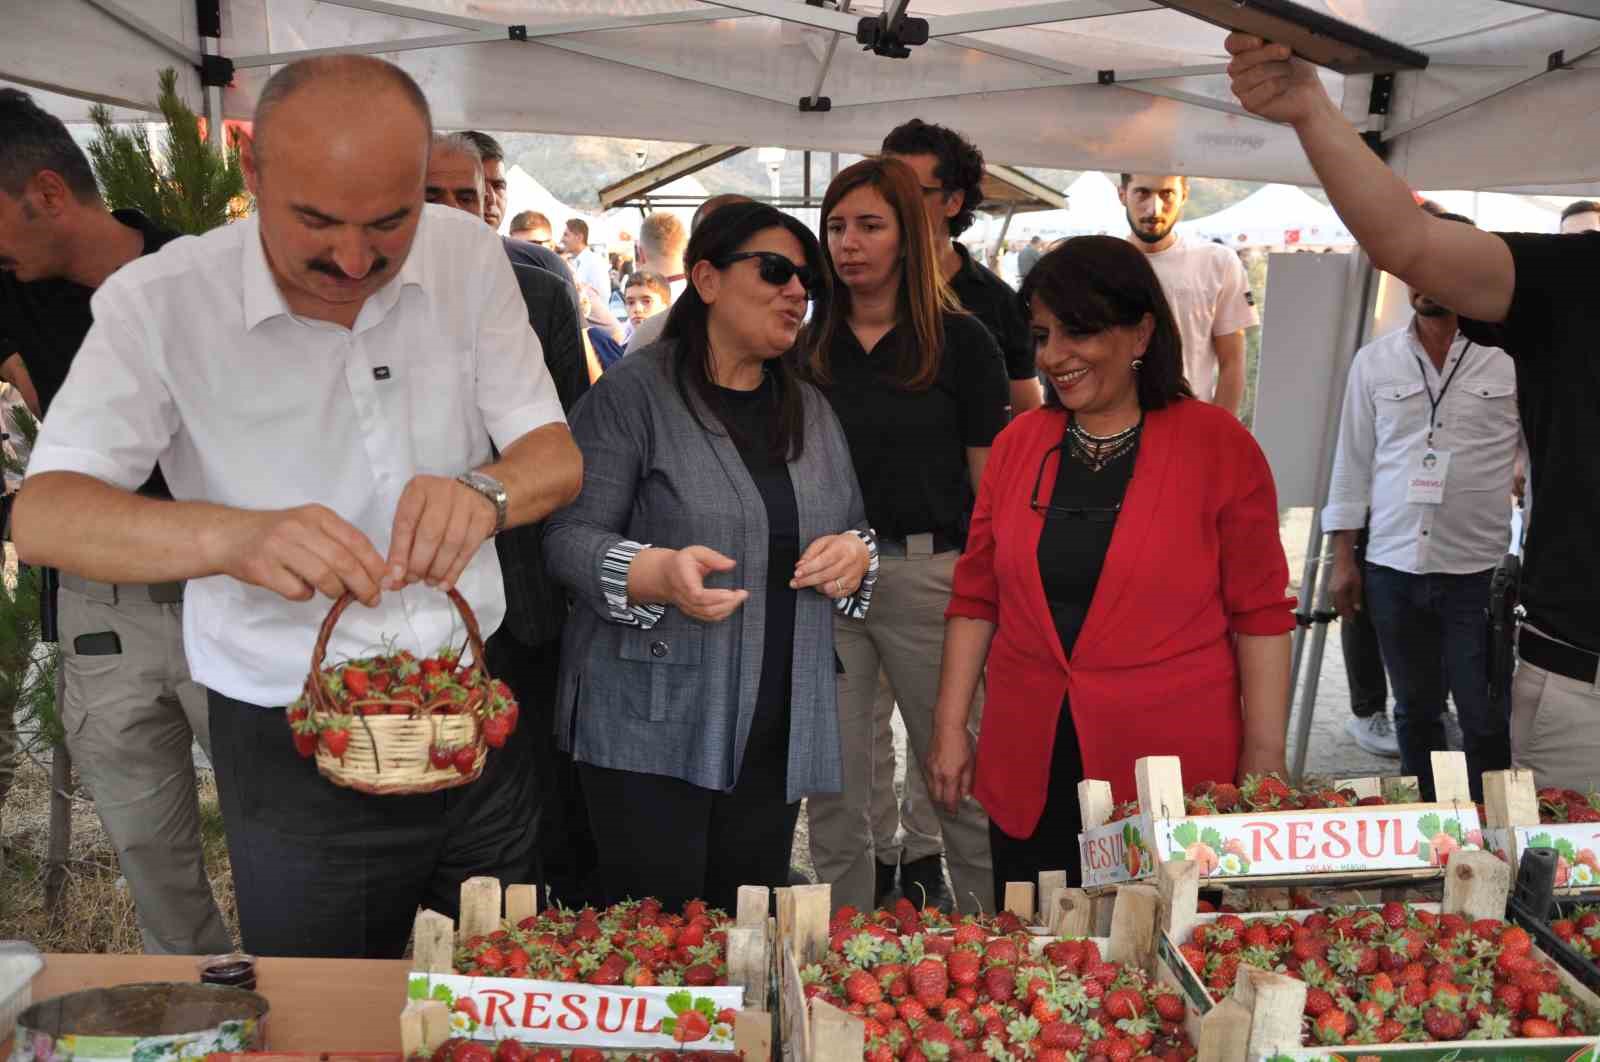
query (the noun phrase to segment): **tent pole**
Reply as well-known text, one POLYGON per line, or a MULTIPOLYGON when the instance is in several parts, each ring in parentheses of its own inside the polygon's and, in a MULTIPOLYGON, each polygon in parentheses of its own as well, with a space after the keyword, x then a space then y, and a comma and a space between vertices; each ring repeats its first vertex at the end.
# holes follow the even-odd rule
MULTIPOLYGON (((1290 685, 1292 717, 1295 721, 1295 740, 1290 775, 1295 782, 1303 780, 1328 628, 1331 619, 1327 618, 1332 584, 1327 575, 1324 554, 1326 538, 1320 523, 1320 507, 1315 507, 1312 514, 1301 586, 1301 615, 1307 618, 1293 632, 1290 685), (1310 658, 1303 670, 1301 664, 1307 626, 1311 627, 1310 658), (1296 681, 1303 679, 1298 715, 1293 710, 1293 692, 1296 681)), ((1327 392, 1328 411, 1322 447, 1323 463, 1313 500, 1319 505, 1326 497, 1331 481, 1348 366, 1371 330, 1371 316, 1378 293, 1378 274, 1369 257, 1358 249, 1359 295, 1354 309, 1341 330, 1340 348, 1350 352, 1342 371, 1336 373, 1327 392)))
POLYGON ((991 251, 991 259, 998 264, 1008 231, 1016 210, 1016 203, 1010 203, 1007 207, 1000 231, 991 251))
MULTIPOLYGON (((225 155, 229 147, 224 127, 224 117, 221 86, 212 85, 204 88, 204 111, 211 144, 225 155)), ((204 53, 208 55, 220 55, 220 42, 217 38, 204 37, 201 42, 204 53)))

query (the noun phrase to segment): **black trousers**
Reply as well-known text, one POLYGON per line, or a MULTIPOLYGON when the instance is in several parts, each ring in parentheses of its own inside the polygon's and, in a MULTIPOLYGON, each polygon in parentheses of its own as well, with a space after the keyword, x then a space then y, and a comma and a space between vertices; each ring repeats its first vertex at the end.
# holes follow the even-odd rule
POLYGON ((1358 535, 1355 551, 1358 569, 1362 574, 1364 608, 1357 611, 1354 618, 1340 620, 1340 641, 1351 697, 1351 712, 1357 718, 1367 718, 1387 711, 1388 689, 1384 661, 1377 632, 1373 624, 1370 596, 1365 590, 1367 566, 1364 559, 1368 532, 1364 527, 1358 535))
POLYGON ((598 902, 612 903, 628 898, 657 897, 669 911, 697 897, 732 914, 740 885, 786 886, 799 803, 786 802, 786 739, 781 747, 758 750, 748 746, 737 784, 730 793, 706 789, 675 778, 583 764, 578 765, 598 852, 598 902))
POLYGON ((509 884, 527 880, 533 861, 537 796, 531 764, 534 729, 521 724, 502 750, 491 750, 481 779, 469 785, 419 796, 371 796, 333 785, 319 775, 313 760, 299 758, 293 746, 284 710, 254 706, 210 691, 209 712, 213 760, 233 871, 244 950, 262 956, 401 958, 419 905, 457 917, 461 882, 476 875, 494 876, 509 884))
POLYGON ((1064 698, 1053 746, 1048 786, 1042 815, 1032 835, 1026 838, 1012 838, 991 820, 989 829, 996 901, 1003 902, 1007 882, 1035 882, 1042 871, 1066 871, 1069 886, 1081 885, 1081 874, 1078 838, 1082 825, 1077 786, 1084 776, 1081 754, 1070 711, 1064 698))
POLYGON ((560 659, 560 639, 534 647, 526 646, 503 627, 486 642, 486 662, 491 673, 510 687, 520 706, 519 731, 526 728, 532 736, 529 768, 536 778, 539 821, 532 880, 546 887, 555 901, 573 909, 593 901, 596 854, 579 778, 570 755, 559 748, 555 735, 560 659))

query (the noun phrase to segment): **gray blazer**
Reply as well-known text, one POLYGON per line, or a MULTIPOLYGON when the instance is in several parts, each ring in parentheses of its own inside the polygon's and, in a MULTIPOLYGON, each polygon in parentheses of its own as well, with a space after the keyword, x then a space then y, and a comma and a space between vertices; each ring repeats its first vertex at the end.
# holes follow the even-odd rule
MULTIPOLYGON (((698 426, 671 378, 672 343, 652 345, 612 366, 570 413, 570 427, 584 458, 584 486, 576 502, 548 519, 544 546, 549 570, 576 598, 576 609, 564 632, 558 710, 559 741, 579 762, 682 779, 705 788, 727 791, 735 785, 753 717, 763 653, 768 527, 764 503, 734 444, 705 410, 700 415, 713 431, 698 426), (603 566, 613 548, 628 541, 670 549, 701 544, 735 559, 736 569, 709 577, 707 585, 751 590, 745 604, 721 623, 702 623, 669 606, 649 630, 617 621, 602 587, 603 566)), ((834 603, 813 590, 799 592, 796 612, 787 787, 789 801, 842 788, 833 627, 834 603)), ((798 511, 801 549, 820 536, 867 527, 864 505, 843 431, 824 396, 810 384, 801 384, 806 409, 803 457, 789 465, 798 511)))

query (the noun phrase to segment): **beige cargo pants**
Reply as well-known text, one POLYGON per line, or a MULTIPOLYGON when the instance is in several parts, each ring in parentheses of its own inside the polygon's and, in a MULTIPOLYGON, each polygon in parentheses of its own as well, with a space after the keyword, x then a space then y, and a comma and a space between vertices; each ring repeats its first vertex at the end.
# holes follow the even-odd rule
POLYGON ((196 773, 190 749, 196 737, 210 754, 206 692, 191 680, 183 650, 181 584, 110 584, 90 582, 62 573, 58 613, 63 680, 62 718, 69 754, 114 847, 134 902, 147 954, 214 954, 234 948, 212 894, 202 855, 196 773))

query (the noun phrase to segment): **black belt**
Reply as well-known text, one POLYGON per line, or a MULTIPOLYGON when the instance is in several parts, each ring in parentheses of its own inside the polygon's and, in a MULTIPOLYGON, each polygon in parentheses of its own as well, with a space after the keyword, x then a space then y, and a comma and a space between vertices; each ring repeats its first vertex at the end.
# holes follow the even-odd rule
POLYGON ((963 549, 962 544, 953 537, 937 532, 911 535, 901 538, 879 537, 877 543, 879 555, 892 557, 929 556, 963 549))
POLYGON ((1600 669, 1600 655, 1550 639, 1523 625, 1519 634, 1518 653, 1521 659, 1544 670, 1600 688, 1597 673, 1600 669))

